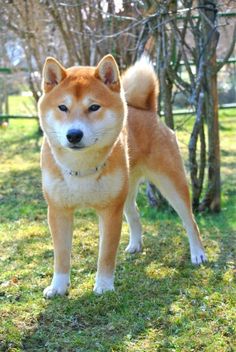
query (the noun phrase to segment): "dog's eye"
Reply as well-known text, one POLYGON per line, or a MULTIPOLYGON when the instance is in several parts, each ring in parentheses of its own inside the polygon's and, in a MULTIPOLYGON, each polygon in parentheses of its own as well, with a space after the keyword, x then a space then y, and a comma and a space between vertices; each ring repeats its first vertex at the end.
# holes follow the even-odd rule
POLYGON ((58 106, 59 110, 60 110, 64 112, 67 112, 68 110, 68 108, 64 105, 60 105, 58 106))
POLYGON ((88 109, 89 112, 94 112, 100 109, 101 106, 97 104, 92 104, 88 109))

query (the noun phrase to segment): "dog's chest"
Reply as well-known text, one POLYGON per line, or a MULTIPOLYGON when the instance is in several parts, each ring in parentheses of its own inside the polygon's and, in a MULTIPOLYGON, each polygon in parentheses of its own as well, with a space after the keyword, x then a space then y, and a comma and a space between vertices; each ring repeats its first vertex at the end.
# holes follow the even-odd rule
POLYGON ((97 179, 96 175, 87 177, 81 177, 65 175, 64 179, 56 178, 49 171, 45 170, 43 172, 43 187, 53 201, 60 206, 81 207, 95 207, 108 204, 113 199, 117 197, 122 189, 124 182, 124 178, 122 170, 118 169, 111 174, 105 175, 97 179))

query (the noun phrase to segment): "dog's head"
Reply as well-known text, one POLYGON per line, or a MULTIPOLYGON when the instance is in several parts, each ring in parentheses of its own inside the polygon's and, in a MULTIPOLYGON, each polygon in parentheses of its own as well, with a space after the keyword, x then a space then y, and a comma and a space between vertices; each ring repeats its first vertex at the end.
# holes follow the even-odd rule
POLYGON ((77 151, 87 150, 89 148, 101 148, 109 146, 113 144, 121 131, 126 114, 126 105, 122 88, 118 67, 115 60, 111 55, 106 55, 99 63, 96 67, 73 67, 66 69, 54 58, 47 58, 43 71, 43 94, 38 103, 41 126, 49 141, 54 147, 77 151))

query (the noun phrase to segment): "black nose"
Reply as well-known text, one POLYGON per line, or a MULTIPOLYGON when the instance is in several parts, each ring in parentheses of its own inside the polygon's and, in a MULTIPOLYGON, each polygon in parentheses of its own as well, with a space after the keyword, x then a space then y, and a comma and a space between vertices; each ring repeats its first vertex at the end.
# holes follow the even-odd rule
POLYGON ((77 129, 72 129, 70 130, 69 130, 66 136, 69 142, 73 144, 79 143, 81 140, 83 136, 83 132, 81 130, 77 129))

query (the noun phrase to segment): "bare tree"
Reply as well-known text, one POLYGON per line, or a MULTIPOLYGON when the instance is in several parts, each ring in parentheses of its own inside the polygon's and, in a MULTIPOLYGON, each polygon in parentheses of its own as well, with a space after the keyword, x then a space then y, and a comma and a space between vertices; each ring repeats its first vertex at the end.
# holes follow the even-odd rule
MULTIPOLYGON (((193 207, 200 210, 209 209, 216 212, 220 210, 220 195, 221 191, 220 178, 220 160, 219 137, 218 110, 217 79, 217 72, 223 65, 217 66, 216 59, 216 51, 219 35, 217 28, 217 1, 208 2, 199 0, 198 2, 186 0, 182 2, 182 8, 178 9, 176 2, 172 0, 162 5, 162 11, 157 14, 158 29, 156 36, 157 58, 157 65, 160 84, 160 94, 166 123, 169 127, 174 128, 172 108, 174 95, 173 87, 178 87, 186 96, 189 102, 194 108, 196 112, 196 116, 189 143, 189 160, 192 189, 193 207), (184 63, 184 67, 188 76, 188 80, 183 80, 179 72, 179 64, 181 59, 184 63), (201 203, 201 196, 203 191, 206 164, 208 168, 207 187, 204 198, 201 203), (205 126, 207 129, 208 143, 206 143, 205 126), (197 145, 200 144, 199 157, 197 145), (194 64, 195 72, 192 64, 194 64)), ((149 203, 153 204, 156 192, 152 185, 148 186, 149 203)), ((235 28, 234 34, 224 61, 229 57, 233 50, 235 41, 235 28)))
MULTIPOLYGON (((175 129, 175 123, 173 115, 173 104, 177 91, 181 91, 185 95, 186 99, 196 112, 196 116, 189 143, 189 152, 190 172, 192 184, 193 204, 194 208, 203 210, 207 208, 217 212, 220 208, 220 163, 217 88, 216 80, 218 71, 230 56, 234 48, 234 37, 222 64, 217 66, 216 59, 216 49, 218 37, 217 16, 217 0, 208 1, 200 0, 189 0, 145 1, 135 0, 131 2, 124 1, 117 10, 117 2, 93 0, 86 1, 68 0, 63 1, 51 0, 8 0, 0 9, 2 24, 6 32, 12 32, 18 39, 24 51, 24 59, 29 71, 29 85, 36 102, 40 95, 40 73, 46 56, 55 56, 67 66, 78 64, 85 65, 94 65, 104 55, 108 53, 114 54, 121 68, 125 68, 132 63, 146 50, 155 64, 160 83, 159 113, 163 111, 166 124, 171 128, 175 129), (206 165, 208 169, 207 180, 208 186, 203 198, 203 196, 206 165), (185 68, 185 77, 181 73, 181 67, 185 68)), ((148 192, 153 201, 156 191, 150 185, 148 192)))

